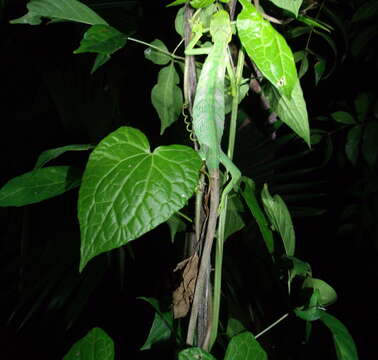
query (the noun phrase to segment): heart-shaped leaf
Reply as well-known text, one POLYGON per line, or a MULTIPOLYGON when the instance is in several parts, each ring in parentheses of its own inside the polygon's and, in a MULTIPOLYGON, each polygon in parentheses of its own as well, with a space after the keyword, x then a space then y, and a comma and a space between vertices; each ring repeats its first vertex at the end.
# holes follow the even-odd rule
POLYGON ((14 178, 5 184, 0 190, 0 206, 22 206, 42 201, 59 195, 79 185, 80 183, 81 174, 76 170, 68 166, 56 166, 54 167, 48 167, 34 170, 14 178))
POLYGON ((201 159, 194 150, 188 147, 180 145, 162 146, 151 152, 147 138, 139 130, 128 127, 121 127, 101 141, 91 154, 83 178, 82 185, 80 189, 78 207, 81 232, 81 255, 80 272, 90 259, 99 254, 121 246, 138 237, 166 221, 176 212, 181 209, 192 195, 197 184, 201 165, 201 159))
POLYGON ((253 335, 249 332, 245 332, 240 334, 233 337, 230 341, 227 348, 224 360, 267 360, 268 358, 266 353, 264 349, 260 345, 253 335))
POLYGON ((256 65, 266 79, 268 79, 277 89, 281 93, 290 98, 292 91, 298 80, 293 54, 286 41, 256 9, 248 0, 240 0, 243 9, 238 16, 237 21, 237 26, 239 37, 249 56, 256 65))
POLYGON ((108 23, 87 6, 76 0, 31 0, 27 5, 28 13, 21 17, 11 21, 12 24, 24 24, 37 25, 41 23, 43 17, 52 19, 53 20, 57 20, 72 21, 84 23, 91 25, 98 24, 106 24, 108 23))
POLYGON ((102 329, 98 328, 93 328, 86 336, 74 344, 70 350, 65 356, 63 360, 84 360, 88 359, 95 360, 114 360, 115 354, 114 349, 114 345, 113 341, 102 329))
POLYGON ((153 88, 151 94, 151 100, 154 107, 158 113, 161 121, 161 129, 160 133, 163 134, 164 130, 177 120, 182 110, 183 102, 182 90, 177 85, 179 82, 179 77, 172 61, 171 64, 160 70, 157 83, 153 88))

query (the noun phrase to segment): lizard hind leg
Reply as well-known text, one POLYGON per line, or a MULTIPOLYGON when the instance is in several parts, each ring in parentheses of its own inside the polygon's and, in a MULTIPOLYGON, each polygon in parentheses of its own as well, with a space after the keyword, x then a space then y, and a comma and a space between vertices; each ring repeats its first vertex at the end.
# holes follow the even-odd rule
POLYGON ((232 161, 228 158, 226 154, 221 151, 220 156, 220 161, 226 169, 230 174, 231 175, 231 179, 223 190, 219 207, 220 212, 223 208, 225 201, 225 200, 229 193, 238 183, 241 177, 241 173, 240 171, 232 161))

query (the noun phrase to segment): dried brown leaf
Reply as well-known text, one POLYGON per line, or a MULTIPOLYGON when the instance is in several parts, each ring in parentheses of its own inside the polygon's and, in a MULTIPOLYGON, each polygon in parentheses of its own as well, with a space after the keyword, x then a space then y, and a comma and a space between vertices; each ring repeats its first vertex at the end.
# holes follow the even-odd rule
POLYGON ((193 299, 195 287, 198 271, 198 264, 199 260, 196 252, 192 256, 178 263, 174 271, 176 271, 184 269, 182 275, 182 280, 179 286, 173 293, 173 311, 175 319, 185 317, 189 311, 191 303, 193 299))

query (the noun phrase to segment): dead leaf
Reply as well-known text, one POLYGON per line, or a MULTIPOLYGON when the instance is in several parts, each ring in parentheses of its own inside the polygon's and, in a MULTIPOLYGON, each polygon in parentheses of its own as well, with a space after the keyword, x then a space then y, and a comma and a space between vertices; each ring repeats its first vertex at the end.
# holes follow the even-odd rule
POLYGON ((199 260, 196 252, 192 256, 178 263, 174 271, 176 271, 184 269, 182 275, 182 280, 179 286, 173 293, 173 311, 175 319, 185 317, 189 310, 191 303, 193 299, 195 287, 198 271, 198 264, 199 260))

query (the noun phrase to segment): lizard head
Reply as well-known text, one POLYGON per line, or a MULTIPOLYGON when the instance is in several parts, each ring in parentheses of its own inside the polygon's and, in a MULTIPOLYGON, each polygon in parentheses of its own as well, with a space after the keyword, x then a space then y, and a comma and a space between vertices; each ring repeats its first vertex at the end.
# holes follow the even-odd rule
POLYGON ((230 20, 229 15, 225 10, 221 10, 212 15, 210 25, 210 33, 214 41, 214 42, 219 41, 223 41, 227 43, 230 42, 232 35, 232 28, 230 20))

